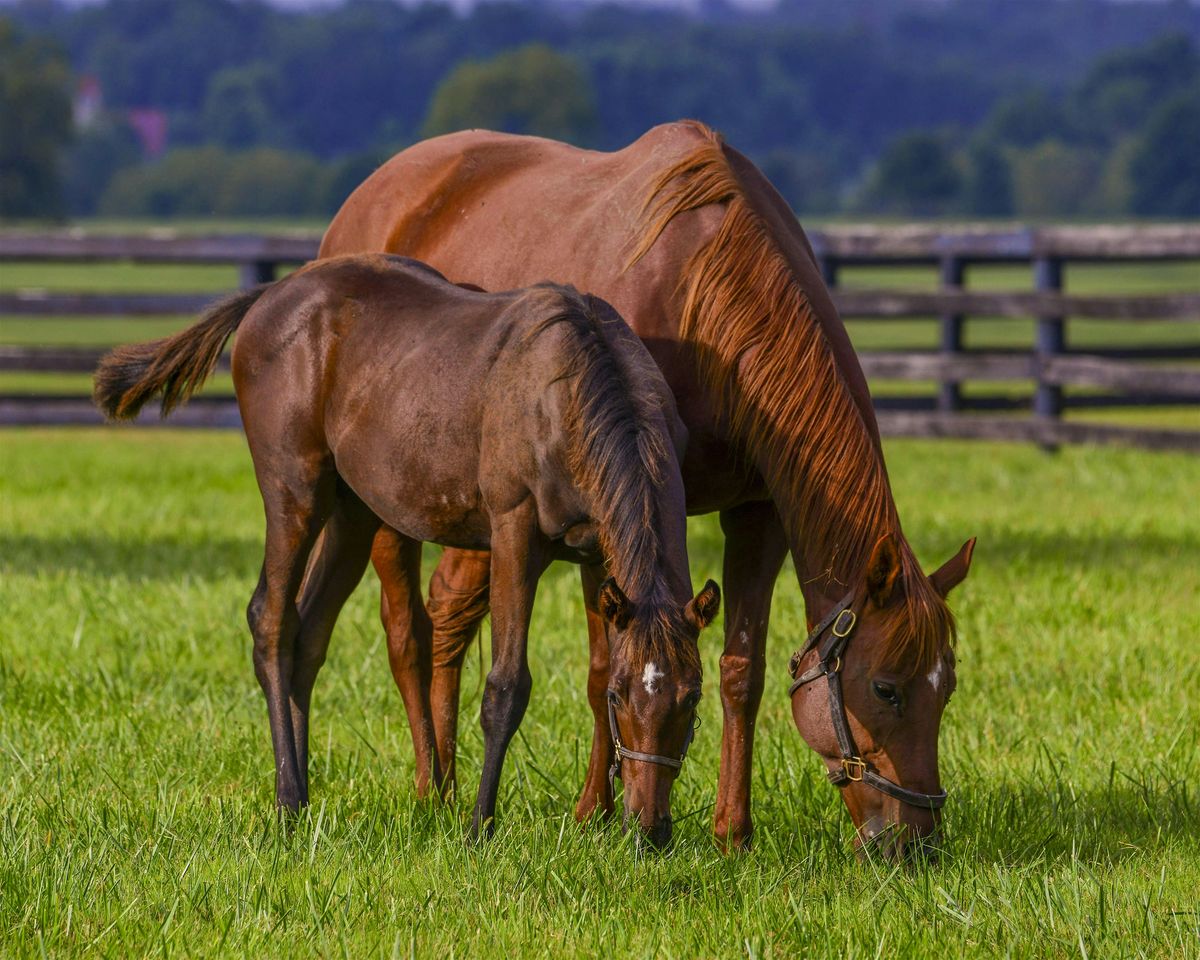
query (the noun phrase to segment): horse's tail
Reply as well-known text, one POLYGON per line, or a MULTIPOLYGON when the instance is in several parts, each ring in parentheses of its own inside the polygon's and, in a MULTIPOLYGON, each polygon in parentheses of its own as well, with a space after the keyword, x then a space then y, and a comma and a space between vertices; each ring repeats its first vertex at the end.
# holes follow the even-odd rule
POLYGON ((94 376, 93 401, 109 419, 132 419, 153 396, 162 393, 161 413, 165 417, 177 406, 187 401, 211 374, 217 363, 225 343, 251 308, 272 284, 265 284, 230 296, 210 306, 198 322, 174 336, 149 342, 118 347, 102 358, 94 376))

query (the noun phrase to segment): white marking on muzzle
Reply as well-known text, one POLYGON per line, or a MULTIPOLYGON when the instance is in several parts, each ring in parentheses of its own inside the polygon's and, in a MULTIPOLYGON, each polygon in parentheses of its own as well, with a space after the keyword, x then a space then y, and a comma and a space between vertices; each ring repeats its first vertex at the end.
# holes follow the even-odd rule
POLYGON ((646 662, 642 676, 642 683, 647 693, 652 695, 657 692, 655 683, 664 676, 664 673, 658 670, 654 662, 646 662))

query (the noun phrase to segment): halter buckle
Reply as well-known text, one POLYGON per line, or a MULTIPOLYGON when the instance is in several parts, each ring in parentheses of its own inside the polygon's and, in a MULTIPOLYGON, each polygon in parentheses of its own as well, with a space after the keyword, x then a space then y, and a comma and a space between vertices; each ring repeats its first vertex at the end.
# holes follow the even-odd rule
POLYGON ((831 631, 834 636, 840 639, 848 636, 853 630, 856 624, 856 615, 852 608, 847 608, 840 613, 832 626, 831 631))
POLYGON ((861 782, 864 774, 867 768, 866 762, 860 757, 851 757, 849 758, 844 758, 840 761, 843 770, 848 780, 852 782, 861 782))

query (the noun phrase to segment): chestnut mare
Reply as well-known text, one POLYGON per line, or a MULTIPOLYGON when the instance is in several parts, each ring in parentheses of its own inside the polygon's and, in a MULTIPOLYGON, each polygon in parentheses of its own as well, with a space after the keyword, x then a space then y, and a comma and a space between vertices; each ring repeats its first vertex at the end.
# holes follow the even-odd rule
MULTIPOLYGON (((941 794, 936 751, 941 714, 954 687, 953 620, 944 597, 968 572, 973 540, 931 577, 924 576, 903 534, 890 489, 867 385, 807 240, 790 209, 753 164, 699 122, 657 126, 624 150, 594 153, 538 138, 469 131, 420 143, 394 157, 353 192, 325 234, 321 255, 388 250, 426 259, 451 278, 498 290, 548 277, 597 292, 620 310, 663 371, 690 437, 682 467, 689 513, 719 512, 726 540, 723 579, 727 600, 721 682, 724 723, 714 829, 720 841, 736 848, 751 837, 750 782, 755 720, 764 687, 766 636, 773 584, 790 550, 811 627, 848 599, 855 616, 853 639, 829 666, 838 668, 838 708, 831 684, 803 683, 791 698, 795 723, 837 781, 861 840, 876 837, 884 853, 900 854, 909 840, 934 833, 941 794), (876 790, 881 777, 912 794, 876 790)), ((435 629, 432 703, 441 770, 453 778, 459 678, 465 652, 487 607, 489 562, 485 554, 447 550, 432 580, 429 610, 435 629)), ((604 702, 610 659, 603 623, 589 616, 594 746, 576 816, 613 809, 605 772, 613 757, 604 702)), ((382 530, 374 550, 387 577, 388 533, 382 530)), ((798 665, 806 671, 818 662, 820 636, 798 665)), ((392 645, 403 625, 384 615, 392 645)))
POLYGON ((529 702, 527 637, 537 580, 553 558, 584 564, 598 611, 613 627, 614 736, 623 736, 627 811, 657 845, 670 838, 669 793, 691 736, 701 679, 697 634, 716 615, 720 593, 711 581, 692 599, 687 559, 684 496, 677 455, 686 439, 670 391, 637 338, 606 303, 550 284, 493 295, 461 289, 414 260, 376 255, 319 262, 283 280, 217 303, 195 326, 167 340, 117 349, 103 360, 96 376, 96 402, 112 417, 131 417, 157 392, 166 414, 210 375, 227 338, 236 330, 232 375, 266 514, 265 560, 249 610, 256 673, 266 696, 275 758, 277 804, 293 810, 306 803, 310 697, 337 615, 363 574, 380 521, 389 525, 388 552, 375 551, 394 624, 404 624, 405 643, 390 650, 426 778, 440 778, 428 697, 432 637, 419 586, 420 543, 490 550, 493 657, 481 708, 486 750, 471 832, 491 832, 503 757, 529 702), (323 543, 297 600, 313 545, 324 527, 323 543), (603 579, 606 560, 616 577, 603 579))

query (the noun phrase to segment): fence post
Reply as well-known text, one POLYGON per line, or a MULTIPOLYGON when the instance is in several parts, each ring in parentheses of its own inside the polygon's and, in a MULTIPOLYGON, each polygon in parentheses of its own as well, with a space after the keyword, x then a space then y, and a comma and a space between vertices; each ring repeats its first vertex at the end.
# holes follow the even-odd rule
MULTIPOLYGON (((1038 315, 1035 325, 1035 360, 1034 367, 1037 378, 1034 396, 1034 416, 1044 421, 1058 420, 1061 416, 1063 406, 1062 387, 1046 382, 1044 375, 1047 361, 1064 351, 1065 343, 1064 317, 1058 314, 1038 315)), ((1058 292, 1062 291, 1063 271, 1063 261, 1054 257, 1039 256, 1034 261, 1034 287, 1039 292, 1058 292)), ((1058 450, 1058 444, 1044 441, 1043 448, 1049 450, 1058 450)))
POLYGON ((827 287, 832 290, 837 285, 838 263, 832 256, 825 255, 819 258, 819 265, 822 278, 827 287))
MULTIPOLYGON (((940 352, 943 357, 958 355, 962 350, 965 315, 957 313, 947 313, 940 316, 940 352)), ((959 257, 947 256, 940 261, 940 282, 942 291, 954 291, 962 288, 965 276, 966 262, 959 257)), ((944 413, 956 412, 961 408, 961 392, 958 380, 944 379, 940 382, 937 400, 937 411, 944 413)))
POLYGON ((276 277, 276 265, 275 261, 259 260, 245 261, 239 264, 239 285, 243 290, 264 283, 273 282, 276 277))

